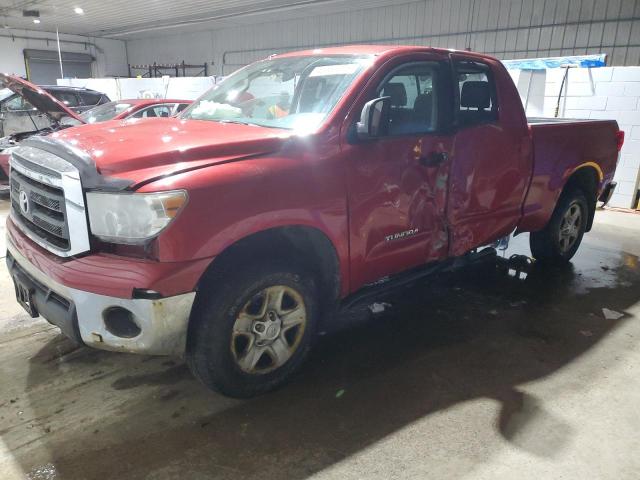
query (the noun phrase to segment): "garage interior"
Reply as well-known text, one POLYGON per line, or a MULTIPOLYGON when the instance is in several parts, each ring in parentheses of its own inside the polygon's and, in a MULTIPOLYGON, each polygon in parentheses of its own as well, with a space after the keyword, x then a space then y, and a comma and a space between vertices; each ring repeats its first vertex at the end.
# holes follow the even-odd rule
POLYGON ((564 267, 550 267, 531 260, 521 267, 506 262, 512 255, 531 256, 528 233, 511 237, 509 245, 498 245, 498 264, 489 262, 431 276, 342 313, 344 329, 321 334, 308 359, 290 382, 273 392, 242 401, 206 390, 191 374, 183 358, 114 353, 76 345, 42 317, 32 319, 17 302, 13 281, 5 262, 7 221, 12 203, 6 191, 0 197, 0 479, 285 479, 498 478, 637 479, 640 471, 640 195, 640 3, 636 0, 328 0, 140 1, 0 0, 0 70, 37 84, 90 88, 115 99, 195 99, 238 69, 274 54, 355 44, 428 46, 489 54, 505 62, 528 116, 617 121, 625 136, 614 179, 618 184, 606 206, 598 205, 592 231, 587 233, 576 256, 564 267), (573 58, 604 57, 603 65, 570 67, 573 58))

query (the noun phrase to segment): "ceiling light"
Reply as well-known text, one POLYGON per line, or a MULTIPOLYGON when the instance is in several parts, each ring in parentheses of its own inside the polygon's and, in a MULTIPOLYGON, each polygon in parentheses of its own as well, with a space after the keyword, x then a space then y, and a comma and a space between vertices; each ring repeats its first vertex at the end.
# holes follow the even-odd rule
POLYGON ((75 7, 74 10, 75 13, 79 15, 80 15, 84 14, 84 10, 83 9, 79 7, 75 7))
POLYGON ((36 18, 36 19, 33 20, 33 23, 36 24, 40 24, 41 22, 40 20, 36 18))

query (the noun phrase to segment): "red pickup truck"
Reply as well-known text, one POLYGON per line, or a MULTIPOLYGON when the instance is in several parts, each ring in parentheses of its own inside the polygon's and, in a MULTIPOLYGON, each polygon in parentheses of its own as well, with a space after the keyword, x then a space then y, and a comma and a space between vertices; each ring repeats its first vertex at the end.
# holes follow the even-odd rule
POLYGON ((9 270, 14 279, 18 301, 34 316, 40 314, 71 337, 88 346, 118 351, 185 356, 193 373, 207 386, 231 396, 246 397, 274 389, 300 366, 317 331, 336 319, 338 308, 387 285, 400 284, 461 259, 511 233, 531 232, 532 255, 541 262, 566 262, 575 254, 584 233, 591 228, 597 199, 609 194, 623 135, 615 121, 526 120, 516 87, 500 61, 475 53, 421 47, 351 46, 276 55, 241 69, 201 97, 176 118, 82 125, 24 141, 11 154, 11 212, 7 224, 9 270))

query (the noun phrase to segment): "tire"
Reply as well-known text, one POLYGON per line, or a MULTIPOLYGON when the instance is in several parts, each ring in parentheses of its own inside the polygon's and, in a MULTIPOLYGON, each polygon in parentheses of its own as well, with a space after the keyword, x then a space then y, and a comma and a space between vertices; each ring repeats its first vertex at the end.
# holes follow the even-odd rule
POLYGON ((533 257, 540 262, 559 265, 568 263, 578 250, 586 229, 589 213, 588 202, 582 191, 574 189, 563 192, 549 222, 543 230, 530 233, 530 246, 533 257), (571 218, 575 219, 573 224, 571 218))
POLYGON ((248 268, 233 274, 212 276, 205 280, 199 289, 190 321, 187 344, 187 362, 192 373, 208 388, 228 396, 238 398, 247 398, 268 392, 282 385, 302 364, 311 346, 317 322, 318 312, 315 280, 303 270, 273 262, 248 268))

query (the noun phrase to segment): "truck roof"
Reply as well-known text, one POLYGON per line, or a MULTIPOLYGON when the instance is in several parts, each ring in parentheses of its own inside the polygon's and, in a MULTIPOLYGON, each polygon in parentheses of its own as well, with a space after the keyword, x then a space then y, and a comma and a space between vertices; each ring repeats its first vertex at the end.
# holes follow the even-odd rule
POLYGON ((464 50, 431 47, 427 46, 405 45, 379 45, 360 44, 356 45, 332 46, 277 54, 272 56, 280 58, 298 56, 331 55, 381 55, 390 52, 403 53, 407 53, 419 51, 441 53, 445 53, 458 52, 463 54, 480 58, 495 58, 488 55, 464 50))

